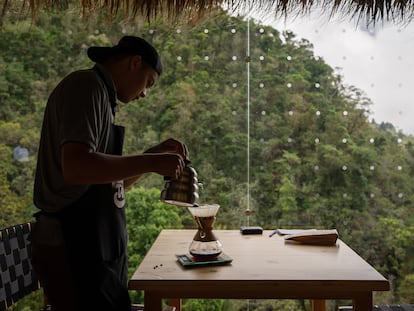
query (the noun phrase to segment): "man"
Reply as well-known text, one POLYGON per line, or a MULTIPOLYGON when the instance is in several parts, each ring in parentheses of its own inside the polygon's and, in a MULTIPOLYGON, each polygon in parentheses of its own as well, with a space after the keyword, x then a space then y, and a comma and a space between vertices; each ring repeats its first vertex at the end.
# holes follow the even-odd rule
POLYGON ((124 188, 136 181, 142 174, 151 173, 177 178, 185 166, 184 162, 188 157, 186 146, 178 141, 169 139, 139 155, 121 156, 124 128, 114 124, 117 100, 126 103, 146 96, 146 92, 157 80, 163 71, 160 58, 154 47, 142 38, 126 35, 114 47, 92 47, 88 49, 88 57, 97 64, 92 69, 77 71, 64 78, 51 93, 45 111, 40 142, 34 189, 34 203, 41 210, 36 216, 37 222, 32 233, 32 261, 34 269, 54 310, 61 311, 79 311, 83 310, 120 311, 130 310, 130 302, 127 287, 126 229, 124 188))

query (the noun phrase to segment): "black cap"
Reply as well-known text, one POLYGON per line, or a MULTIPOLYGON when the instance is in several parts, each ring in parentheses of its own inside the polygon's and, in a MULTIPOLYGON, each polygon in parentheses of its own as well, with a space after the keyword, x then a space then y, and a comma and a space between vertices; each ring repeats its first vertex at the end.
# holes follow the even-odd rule
POLYGON ((159 55, 156 50, 152 45, 142 38, 134 36, 125 36, 120 39, 118 44, 112 47, 99 47, 95 46, 91 47, 87 50, 87 54, 89 58, 93 61, 97 63, 102 63, 106 60, 114 56, 122 53, 132 55, 141 55, 144 62, 150 66, 161 76, 162 70, 162 66, 161 61, 159 55))

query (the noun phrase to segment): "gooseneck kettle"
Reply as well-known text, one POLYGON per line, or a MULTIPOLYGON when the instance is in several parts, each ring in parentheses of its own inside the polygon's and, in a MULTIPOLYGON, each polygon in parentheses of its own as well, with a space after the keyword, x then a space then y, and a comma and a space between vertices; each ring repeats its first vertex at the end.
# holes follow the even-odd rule
POLYGON ((186 164, 182 173, 178 179, 174 179, 170 177, 164 177, 165 183, 163 190, 161 191, 160 200, 163 202, 169 203, 174 205, 190 207, 191 206, 198 206, 199 200, 199 193, 198 195, 199 185, 196 170, 191 166, 191 162, 188 160, 186 160, 186 164))

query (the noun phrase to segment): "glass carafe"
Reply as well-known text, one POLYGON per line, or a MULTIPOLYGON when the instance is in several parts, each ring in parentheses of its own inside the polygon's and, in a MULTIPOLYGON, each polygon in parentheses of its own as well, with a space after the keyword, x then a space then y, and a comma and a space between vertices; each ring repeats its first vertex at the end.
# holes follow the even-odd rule
POLYGON ((219 207, 216 203, 211 205, 203 205, 191 207, 188 207, 188 209, 194 218, 196 222, 198 229, 189 247, 190 254, 198 260, 211 260, 215 258, 222 253, 222 245, 213 232, 213 227, 219 207))

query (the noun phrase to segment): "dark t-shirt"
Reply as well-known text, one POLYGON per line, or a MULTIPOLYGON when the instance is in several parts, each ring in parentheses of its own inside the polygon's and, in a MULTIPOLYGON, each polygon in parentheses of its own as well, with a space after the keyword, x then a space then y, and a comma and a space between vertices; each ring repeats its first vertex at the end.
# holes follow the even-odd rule
POLYGON ((87 190, 88 186, 82 185, 69 185, 64 182, 61 164, 61 148, 63 144, 70 142, 83 143, 88 145, 93 151, 104 152, 108 143, 110 126, 114 122, 107 88, 101 77, 106 80, 106 84, 114 87, 109 92, 115 92, 114 84, 108 72, 101 65, 96 65, 96 69, 81 70, 70 74, 61 81, 50 95, 45 111, 40 142, 34 188, 34 202, 37 207, 49 212, 58 211, 77 199, 87 190), (97 70, 101 71, 101 75, 97 74, 97 70))

